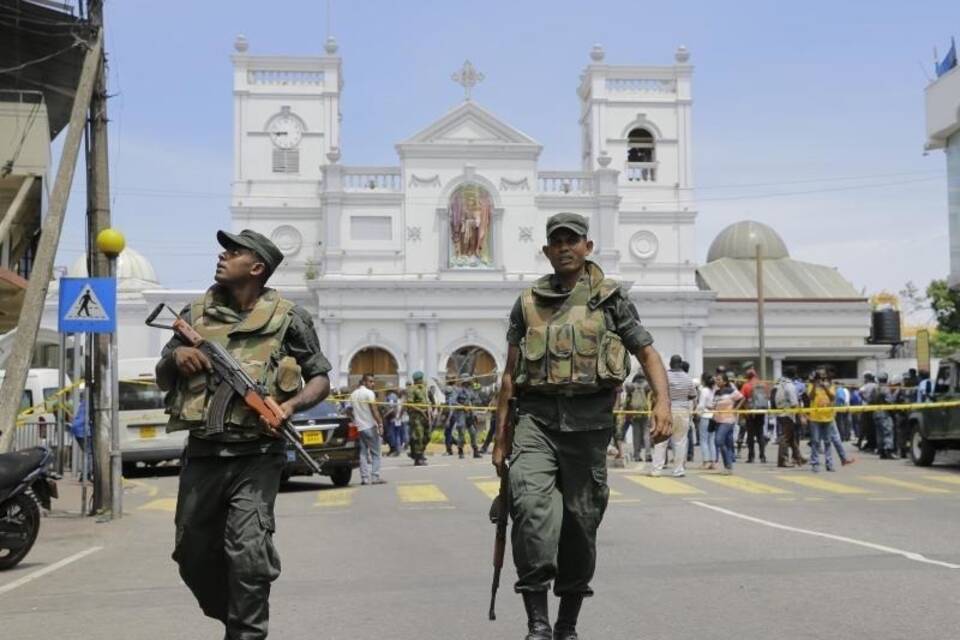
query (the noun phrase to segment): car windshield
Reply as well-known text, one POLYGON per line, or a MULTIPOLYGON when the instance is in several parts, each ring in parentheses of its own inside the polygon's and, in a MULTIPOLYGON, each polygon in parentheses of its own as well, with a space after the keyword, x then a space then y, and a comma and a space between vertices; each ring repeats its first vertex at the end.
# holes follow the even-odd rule
POLYGON ((149 379, 142 380, 123 380, 119 382, 119 409, 123 411, 134 410, 140 411, 164 408, 164 392, 160 390, 154 381, 149 379))
POLYGON ((296 421, 323 418, 336 417, 340 415, 336 404, 331 402, 324 401, 306 410, 298 412, 292 417, 296 421))

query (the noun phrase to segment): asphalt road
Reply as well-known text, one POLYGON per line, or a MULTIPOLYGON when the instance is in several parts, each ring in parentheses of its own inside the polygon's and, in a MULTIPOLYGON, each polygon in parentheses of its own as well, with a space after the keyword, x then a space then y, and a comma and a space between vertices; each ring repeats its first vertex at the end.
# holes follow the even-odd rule
MULTIPOLYGON (((960 624, 960 468, 955 457, 932 468, 920 469, 902 461, 883 462, 868 458, 832 474, 740 463, 732 480, 694 469, 682 480, 643 477, 636 469, 611 470, 612 501, 600 533, 599 569, 594 584, 597 596, 585 604, 580 626, 582 638, 821 639, 825 638, 932 639, 955 637, 960 624)), ((271 597, 271 638, 285 639, 521 639, 525 633, 522 603, 512 592, 512 563, 505 569, 496 623, 486 620, 494 530, 487 520, 488 492, 496 490, 489 459, 463 461, 435 455, 429 467, 413 467, 406 459, 388 459, 384 486, 335 489, 324 479, 296 481, 279 496, 277 542, 284 568, 271 597)), ((43 521, 40 541, 22 566, 0 575, 0 637, 7 639, 42 637, 93 639, 221 638, 222 626, 203 617, 170 559, 177 477, 171 473, 129 479, 125 495, 127 515, 119 522, 100 524, 63 512, 77 509, 75 488, 67 485, 54 513, 43 521)))

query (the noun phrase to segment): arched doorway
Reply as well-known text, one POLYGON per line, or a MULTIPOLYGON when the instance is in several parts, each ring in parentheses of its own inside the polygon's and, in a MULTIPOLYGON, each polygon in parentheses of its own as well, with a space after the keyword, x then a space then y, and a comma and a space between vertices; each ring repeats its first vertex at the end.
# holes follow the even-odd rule
POLYGON ((366 347, 357 352, 350 361, 348 383, 350 389, 355 388, 359 383, 361 376, 366 373, 374 373, 377 389, 396 388, 399 382, 397 361, 390 352, 378 347, 366 347))
POLYGON ((458 349, 450 355, 447 362, 446 373, 448 382, 463 379, 477 380, 482 386, 492 385, 496 383, 498 375, 496 360, 489 352, 481 347, 468 345, 458 349))

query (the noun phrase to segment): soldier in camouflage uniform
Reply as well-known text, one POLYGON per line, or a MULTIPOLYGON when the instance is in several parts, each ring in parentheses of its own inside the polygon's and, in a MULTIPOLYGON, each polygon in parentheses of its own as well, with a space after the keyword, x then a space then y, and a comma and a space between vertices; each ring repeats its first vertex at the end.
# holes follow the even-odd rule
MULTIPOLYGON (((216 434, 207 429, 209 403, 215 382, 210 374, 211 364, 203 352, 174 338, 164 348, 156 371, 158 385, 167 392, 168 431, 190 430, 179 480, 174 557, 184 583, 190 588, 204 613, 224 623, 228 640, 255 640, 267 637, 269 588, 280 572, 280 560, 271 538, 275 530, 274 505, 285 460, 285 441, 267 430, 242 402, 235 402, 229 410, 224 431, 216 434)), ((219 255, 214 284, 203 296, 186 307, 181 315, 203 338, 220 344, 277 400, 286 416, 316 404, 329 394, 329 363, 322 353, 309 314, 264 285, 284 256, 270 240, 255 231, 245 230, 238 235, 221 231, 216 236, 224 249, 219 255)))
POLYGON ((592 595, 590 584, 596 564, 596 534, 608 501, 606 449, 613 433, 616 390, 629 374, 631 353, 641 362, 655 394, 652 434, 656 440, 671 435, 671 416, 665 369, 648 333, 639 323, 637 311, 617 282, 605 278, 599 266, 587 259, 593 248, 584 216, 564 212, 548 219, 544 251, 555 272, 540 279, 523 292, 511 311, 507 335, 508 353, 497 410, 498 429, 492 460, 500 476, 508 470, 511 495, 512 547, 518 578, 514 589, 522 594, 528 620, 528 640, 575 640, 578 615, 584 597, 592 595), (547 601, 549 586, 560 599, 558 618, 551 630, 547 601), (509 401, 516 394, 517 423, 509 429, 509 401))
POLYGON ((412 376, 413 384, 406 387, 406 409, 409 416, 410 426, 409 455, 414 461, 414 466, 426 466, 427 462, 425 455, 430 439, 431 432, 429 414, 430 399, 426 386, 423 382, 424 374, 417 370, 412 376))

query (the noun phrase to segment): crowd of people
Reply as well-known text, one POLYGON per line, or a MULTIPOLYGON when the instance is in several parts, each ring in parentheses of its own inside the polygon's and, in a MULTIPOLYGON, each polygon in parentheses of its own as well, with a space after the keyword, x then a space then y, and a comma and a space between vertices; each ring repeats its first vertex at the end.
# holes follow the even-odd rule
POLYGON ((464 377, 450 380, 442 390, 438 384, 424 384, 422 372, 415 372, 411 385, 404 388, 386 388, 377 393, 375 375, 365 373, 355 389, 348 394, 334 394, 342 411, 351 417, 359 433, 361 484, 381 484, 385 481, 380 477, 380 456, 397 457, 407 453, 417 467, 427 465, 426 450, 434 430, 443 432, 444 455, 466 458, 465 447, 469 441, 473 459, 488 454, 495 434, 493 403, 496 397, 496 385, 481 385, 481 377, 464 377), (385 444, 388 451, 381 452, 385 444))
MULTIPOLYGON (((936 389, 928 375, 911 369, 903 378, 865 372, 861 385, 838 382, 829 368, 821 365, 802 378, 795 367, 786 367, 778 380, 762 381, 752 367, 740 376, 723 366, 694 380, 689 374, 690 364, 675 354, 669 361, 668 378, 674 426, 671 438, 656 444, 650 439, 649 412, 652 405, 651 389, 641 373, 621 388, 617 404, 617 425, 611 445, 615 466, 625 466, 629 459, 637 462, 653 476, 661 476, 670 458, 673 477, 684 477, 687 464, 694 461, 698 450, 701 469, 732 475, 736 462, 767 464, 767 445, 775 443, 777 467, 810 467, 812 472, 831 471, 854 462, 853 450, 890 459, 908 456, 910 436, 906 412, 879 409, 869 412, 850 412, 843 407, 894 405, 932 400, 936 389), (632 441, 632 451, 625 451, 626 440, 632 441), (805 456, 802 441, 808 444, 805 456)), ((378 427, 388 457, 409 455, 417 465, 427 465, 425 451, 431 433, 442 430, 445 456, 480 458, 489 452, 495 429, 493 403, 496 397, 496 384, 484 385, 473 376, 451 380, 442 389, 439 384, 386 389, 375 395, 373 376, 366 376, 342 407, 349 412, 354 403, 377 408, 373 411, 360 409, 360 422, 378 427), (430 406, 421 413, 410 409, 408 403, 430 406), (411 417, 422 416, 424 424, 411 426, 411 417)), ((380 442, 372 441, 372 430, 361 440, 362 456, 361 482, 379 482, 380 442)))
POLYGON ((831 368, 821 365, 802 378, 795 367, 786 367, 778 380, 762 381, 753 368, 747 368, 742 377, 722 366, 696 380, 689 376, 689 364, 678 354, 670 358, 668 377, 674 430, 670 439, 655 444, 650 442, 648 412, 651 405, 650 388, 640 374, 623 386, 618 403, 618 420, 613 445, 615 463, 622 467, 630 457, 644 467, 649 463, 649 476, 661 476, 668 454, 672 452, 673 476, 682 477, 699 448, 701 468, 732 475, 736 461, 767 464, 767 444, 776 442, 776 466, 783 468, 808 466, 812 472, 831 471, 856 462, 851 450, 874 454, 883 460, 908 456, 911 436, 907 412, 883 409, 878 407, 933 401, 936 389, 928 374, 911 369, 904 378, 892 378, 885 373, 865 373, 861 384, 848 384, 835 380, 831 368), (628 433, 632 442, 632 456, 623 450, 628 433), (876 406, 872 411, 851 411, 845 407, 876 406), (809 456, 803 454, 801 441, 809 444, 809 456))

